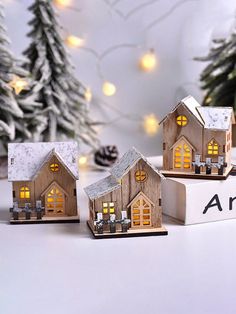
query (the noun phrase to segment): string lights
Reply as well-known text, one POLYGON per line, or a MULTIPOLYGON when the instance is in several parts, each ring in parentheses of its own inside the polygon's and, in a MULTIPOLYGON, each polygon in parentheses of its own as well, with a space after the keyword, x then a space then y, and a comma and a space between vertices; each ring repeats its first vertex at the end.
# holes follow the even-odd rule
POLYGON ((103 92, 104 95, 109 96, 113 96, 116 92, 116 86, 112 83, 107 81, 106 80, 103 84, 102 88, 103 92))
POLYGON ((26 80, 15 75, 14 74, 12 81, 10 81, 9 86, 12 87, 17 95, 20 94, 21 91, 27 89, 28 85, 28 82, 26 80))
MULTIPOLYGON (((102 61, 111 53, 119 49, 127 48, 144 49, 143 45, 127 43, 115 45, 108 48, 100 54, 95 50, 85 46, 85 41, 81 38, 71 34, 67 31, 65 35, 65 42, 69 47, 81 49, 90 53, 96 58, 98 75, 103 83, 102 84, 102 91, 105 96, 112 96, 116 94, 117 88, 114 83, 107 80, 102 70, 102 61)), ((159 129, 159 125, 157 117, 153 113, 142 116, 127 114, 123 113, 120 109, 104 101, 104 99, 99 99, 100 103, 116 112, 118 116, 114 121, 115 122, 125 118, 125 119, 132 120, 142 125, 144 131, 148 136, 152 136, 156 135, 159 129)), ((150 6, 160 1, 161 0, 149 0, 137 6, 130 11, 125 13, 118 9, 117 7, 121 0, 100 0, 107 4, 112 12, 113 11, 125 21, 125 22, 137 13, 149 6, 150 6)), ((148 73, 155 70, 158 64, 158 60, 154 50, 150 49, 145 52, 138 61, 140 70, 148 73)), ((159 16, 144 27, 143 31, 147 32, 161 22, 171 15, 174 11, 185 3, 198 0, 179 0, 169 8, 170 9, 159 16)), ((27 89, 28 83, 27 81, 19 77, 14 77, 12 81, 8 84, 15 90, 15 94, 19 94, 22 90, 27 89)), ((82 10, 72 6, 74 0, 53 0, 54 4, 61 9, 67 9, 79 12, 82 10)), ((82 155, 78 162, 80 167, 86 167, 89 161, 89 155, 82 155)), ((84 95, 87 102, 92 102, 93 96, 90 88, 87 88, 84 95)), ((108 122, 102 124, 105 126, 111 124, 108 122)))
POLYGON ((69 7, 71 4, 71 0, 54 0, 55 5, 61 7, 69 7))
POLYGON ((150 136, 153 136, 157 134, 159 127, 159 122, 157 118, 154 114, 148 114, 150 115, 146 115, 143 120, 143 127, 146 134, 150 136))
POLYGON ((86 167, 88 163, 88 156, 84 155, 80 156, 80 157, 78 162, 80 167, 86 167))
POLYGON ((67 45, 73 48, 80 48, 82 45, 83 47, 84 41, 85 40, 74 35, 70 35, 68 36, 67 36, 65 41, 67 45))
POLYGON ((91 102, 93 96, 92 93, 91 89, 88 87, 87 87, 85 92, 84 95, 87 102, 91 102))
POLYGON ((154 70, 157 64, 157 61, 155 53, 153 49, 150 49, 150 51, 146 53, 142 56, 140 60, 139 65, 142 70, 146 72, 149 72, 154 70))

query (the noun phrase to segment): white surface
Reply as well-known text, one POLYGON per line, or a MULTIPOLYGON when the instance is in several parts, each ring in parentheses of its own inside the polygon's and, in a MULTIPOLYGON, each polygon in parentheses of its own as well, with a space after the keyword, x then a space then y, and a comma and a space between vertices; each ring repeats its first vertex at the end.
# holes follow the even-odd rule
MULTIPOLYGON (((95 49, 97 53, 101 54, 112 46, 123 44, 141 45, 142 48, 127 48, 118 49, 107 55, 100 64, 106 80, 115 83, 118 92, 112 97, 107 97, 102 94, 102 81, 99 77, 96 67, 97 58, 89 52, 82 49, 69 49, 71 53, 78 77, 84 84, 90 86, 95 96, 94 102, 91 107, 93 117, 99 111, 99 116, 106 121, 113 121, 118 115, 109 108, 113 107, 127 114, 142 116, 154 112, 160 120, 178 101, 189 94, 193 95, 198 101, 202 100, 203 94, 199 87, 199 74, 206 64, 192 60, 197 56, 205 56, 209 50, 212 38, 219 38, 229 33, 233 26, 235 18, 235 0, 204 0, 200 1, 189 0, 185 1, 169 15, 168 14, 180 0, 151 1, 147 0, 128 0, 124 1, 106 0, 71 0, 73 6, 80 8, 80 13, 67 9, 59 10, 61 24, 72 34, 84 38, 86 47, 95 49), (139 70, 138 65, 139 59, 149 48, 154 48, 157 56, 158 64, 157 69, 151 73, 145 73, 139 70), (138 10, 126 20, 106 3, 117 2, 116 9, 126 15, 136 7, 141 6, 138 10), (144 28, 160 18, 161 21, 146 32, 144 28), (141 5, 145 3, 150 3, 145 8, 141 5), (100 106, 102 99, 106 104, 100 106), (167 18, 162 19, 166 14, 167 18)), ((101 135, 104 143, 117 144, 123 153, 132 145, 147 155, 161 153, 161 131, 157 136, 149 137, 145 135, 139 123, 122 119, 105 128, 101 135)), ((27 9, 33 0, 3 0, 6 7, 6 19, 13 50, 19 56, 21 52, 25 50, 29 42, 25 35, 30 31, 27 22, 32 18, 27 9)))
POLYGON ((236 176, 230 176, 225 180, 212 180, 192 179, 172 178, 168 178, 162 182, 162 195, 163 213, 182 221, 186 224, 193 224, 213 221, 236 218, 236 201, 232 201, 232 208, 230 211, 230 198, 236 198, 236 193, 235 189, 236 183, 236 176), (210 205, 216 204, 216 199, 212 199, 216 194, 219 198, 220 206, 222 207, 222 211, 219 210, 218 206, 208 208, 206 213, 204 214, 205 207, 209 204, 210 205))
MULTIPOLYGON (((127 314, 167 314, 234 313, 236 305, 235 295, 236 283, 236 270, 235 266, 236 254, 236 220, 232 220, 191 226, 183 226, 171 221, 165 221, 165 225, 168 229, 170 235, 161 237, 152 237, 96 240, 92 239, 89 231, 85 223, 87 216, 87 199, 83 192, 79 194, 82 221, 80 224, 42 225, 7 225, 8 213, 11 197, 10 184, 5 181, 0 181, 1 210, 0 215, 0 314, 91 314, 95 313, 114 314, 122 313, 127 314)), ((80 185, 85 186, 106 175, 106 173, 95 173, 81 171, 80 185)))

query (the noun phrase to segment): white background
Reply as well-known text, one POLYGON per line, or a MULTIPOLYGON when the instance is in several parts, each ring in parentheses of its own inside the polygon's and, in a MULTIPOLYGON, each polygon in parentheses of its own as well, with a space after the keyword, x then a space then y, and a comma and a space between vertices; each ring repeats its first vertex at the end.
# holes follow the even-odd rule
MULTIPOLYGON (((121 0, 117 2, 116 8, 126 14, 143 3, 150 3, 134 14, 126 21, 122 18, 103 0, 72 0, 72 5, 82 11, 77 12, 67 9, 59 10, 61 24, 72 34, 85 39, 85 46, 92 48, 99 54, 114 45, 127 43, 141 45, 142 49, 126 48, 117 50, 105 58, 101 65, 106 79, 114 83, 117 87, 117 94, 110 98, 102 95, 101 88, 102 83, 96 71, 96 58, 85 50, 69 49, 76 68, 77 76, 83 83, 91 87, 95 96, 91 109, 93 117, 100 111, 102 120, 110 121, 117 115, 109 109, 111 105, 127 114, 143 116, 149 113, 155 113, 160 120, 176 102, 190 93, 200 102, 202 98, 202 93, 197 86, 199 75, 205 64, 193 61, 193 57, 206 55, 210 47, 212 38, 217 38, 228 34, 233 27, 236 7, 234 0, 188 0, 184 1, 168 0, 121 0), (154 73, 145 73, 140 71, 137 65, 140 56, 151 47, 155 49, 159 65, 154 73), (146 26, 166 14, 180 2, 180 6, 170 15, 148 31, 143 31, 146 26), (99 105, 104 101, 108 103, 101 109, 99 105)), ((122 152, 134 145, 146 155, 155 155, 161 151, 161 133, 151 138, 147 137, 140 126, 139 122, 123 119, 105 128, 101 134, 103 144, 117 144, 122 152)), ((29 30, 27 23, 31 17, 27 10, 28 5, 33 2, 29 0, 4 0, 6 7, 6 20, 12 42, 12 48, 18 56, 27 46, 29 41, 25 36, 29 30)))

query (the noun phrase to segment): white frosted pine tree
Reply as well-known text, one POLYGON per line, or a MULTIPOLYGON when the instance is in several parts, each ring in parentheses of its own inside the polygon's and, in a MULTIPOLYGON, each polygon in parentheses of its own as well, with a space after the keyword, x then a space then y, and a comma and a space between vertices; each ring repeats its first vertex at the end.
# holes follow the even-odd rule
POLYGON ((8 37, 5 25, 5 21, 4 8, 0 1, 0 140, 1 150, 5 147, 5 152, 1 151, 1 155, 4 155, 6 153, 7 145, 9 141, 22 141, 27 138, 31 136, 25 125, 23 118, 24 114, 24 110, 18 104, 16 99, 16 95, 14 89, 11 85, 12 80, 16 77, 26 76, 27 72, 17 65, 17 62, 12 53, 10 49, 10 41, 8 37))
POLYGON ((35 107, 33 112, 28 112, 26 115, 34 141, 52 141, 70 138, 76 139, 80 143, 84 143, 93 148, 97 148, 98 144, 97 135, 93 127, 95 123, 90 119, 89 114, 88 105, 85 98, 86 89, 75 77, 73 73, 73 68, 71 64, 62 38, 60 34, 60 27, 58 23, 56 14, 51 0, 34 0, 34 4, 29 7, 29 11, 33 14, 33 18, 29 23, 32 29, 28 35, 32 39, 28 48, 24 53, 28 60, 26 67, 31 74, 34 82, 28 92, 21 96, 21 102, 30 103, 31 99, 42 104, 42 108, 35 107))

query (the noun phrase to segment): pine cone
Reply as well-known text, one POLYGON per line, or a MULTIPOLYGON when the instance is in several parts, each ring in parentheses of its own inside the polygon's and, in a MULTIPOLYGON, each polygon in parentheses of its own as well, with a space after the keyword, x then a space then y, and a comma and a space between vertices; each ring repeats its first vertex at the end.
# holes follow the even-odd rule
POLYGON ((113 165, 116 161, 118 159, 119 153, 117 148, 118 147, 109 145, 110 146, 103 146, 98 150, 95 153, 94 157, 94 161, 97 165, 105 167, 109 167, 113 165))

